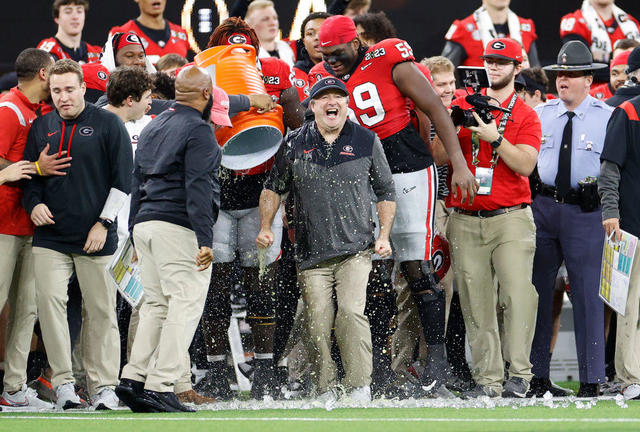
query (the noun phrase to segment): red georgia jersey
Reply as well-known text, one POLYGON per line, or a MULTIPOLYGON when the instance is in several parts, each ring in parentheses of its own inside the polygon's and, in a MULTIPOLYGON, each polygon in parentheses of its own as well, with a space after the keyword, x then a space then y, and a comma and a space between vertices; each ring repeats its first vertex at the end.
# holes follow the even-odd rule
MULTIPOLYGON (((592 42, 591 31, 587 25, 586 21, 583 16, 582 11, 579 9, 562 17, 560 28, 560 37, 564 38, 569 35, 574 34, 580 36, 587 41, 587 45, 591 46, 592 42)), ((620 26, 616 25, 615 17, 613 17, 607 21, 603 21, 608 30, 611 46, 615 45, 615 42, 626 37, 622 31, 620 26)), ((629 19, 633 21, 638 29, 640 30, 640 24, 635 18, 630 15, 626 15, 623 19, 629 19)))
POLYGON ((309 77, 307 73, 297 67, 293 67, 293 71, 294 75, 293 80, 293 84, 297 91, 300 101, 302 101, 309 97, 309 77))
MULTIPOLYGON (((43 40, 38 44, 37 48, 41 49, 48 52, 58 59, 69 59, 71 58, 63 48, 55 37, 51 37, 43 40)), ((86 57, 83 59, 85 64, 99 61, 100 55, 102 51, 102 48, 97 46, 91 45, 84 41, 81 41, 81 44, 84 44, 86 49, 86 57)))
MULTIPOLYGON (((349 102, 350 111, 349 117, 377 134, 380 139, 384 139, 404 129, 410 122, 410 116, 406 98, 400 91, 393 80, 392 73, 394 66, 400 63, 415 60, 412 50, 408 43, 399 39, 394 38, 384 40, 368 49, 362 61, 345 83, 350 95, 349 102)), ((314 65, 309 74, 309 85, 311 86, 318 80, 324 77, 333 76, 328 70, 329 66, 324 62, 314 65)))
POLYGON ((182 27, 167 21, 169 25, 171 33, 171 37, 162 48, 144 33, 139 27, 134 20, 130 20, 121 26, 112 28, 109 33, 110 36, 118 32, 134 32, 139 36, 144 46, 146 55, 153 65, 159 60, 159 58, 167 54, 174 53, 186 58, 189 48, 186 31, 182 27))
POLYGON ((278 99, 275 101, 278 102, 283 91, 293 86, 292 77, 293 74, 291 69, 287 63, 280 59, 275 57, 270 57, 266 58, 260 58, 261 71, 265 88, 268 94, 278 99))
POLYGON ((106 86, 110 75, 108 70, 100 63, 90 63, 82 65, 84 81, 86 85, 87 89, 92 89, 101 91, 106 93, 106 86))
POLYGON ((603 100, 607 100, 613 96, 613 92, 611 90, 609 83, 603 83, 590 88, 589 94, 597 99, 603 100))
MULTIPOLYGON (((479 67, 483 67, 483 62, 480 58, 483 54, 484 48, 475 18, 471 15, 461 20, 455 20, 449 29, 445 36, 446 40, 458 43, 465 49, 467 56, 461 65, 466 66, 479 67)), ((537 38, 533 21, 529 19, 518 17, 520 24, 520 30, 523 44, 526 52, 528 53, 531 45, 537 38)))

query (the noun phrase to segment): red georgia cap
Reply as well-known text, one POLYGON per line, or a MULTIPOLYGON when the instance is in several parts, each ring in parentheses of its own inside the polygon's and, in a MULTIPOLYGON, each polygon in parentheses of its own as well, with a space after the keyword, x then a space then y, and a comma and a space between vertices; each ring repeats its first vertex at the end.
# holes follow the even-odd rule
POLYGON ((122 35, 118 43, 118 45, 114 51, 116 52, 126 46, 131 45, 141 45, 144 50, 144 46, 138 35, 132 32, 127 32, 122 35))
POLYGON ((329 47, 350 42, 357 37, 356 27, 354 21, 349 17, 342 15, 333 15, 322 22, 318 36, 321 47, 329 47))
POLYGON ((523 59, 522 52, 522 46, 516 40, 508 38, 498 38, 490 41, 486 46, 482 59, 487 58, 497 58, 514 61, 521 63, 523 59))
POLYGON ((632 51, 633 50, 629 50, 618 54, 611 62, 610 67, 612 70, 615 66, 624 65, 628 65, 629 57, 632 51))

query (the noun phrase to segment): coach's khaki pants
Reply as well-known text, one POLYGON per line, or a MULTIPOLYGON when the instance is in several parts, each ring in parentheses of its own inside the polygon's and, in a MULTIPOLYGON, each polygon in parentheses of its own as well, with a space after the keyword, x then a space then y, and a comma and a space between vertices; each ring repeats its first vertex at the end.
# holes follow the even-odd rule
POLYGON ((176 384, 189 368, 188 349, 203 311, 211 274, 211 267, 205 271, 198 271, 195 261, 199 249, 194 231, 174 224, 160 221, 149 221, 138 224, 134 227, 134 237, 145 294, 140 311, 140 318, 132 348, 130 360, 123 370, 121 377, 145 382, 145 389, 161 392, 172 392, 176 384))
POLYGON ((19 390, 27 381, 26 369, 36 316, 36 306, 35 283, 33 268, 32 241, 32 236, 17 236, 0 234, 0 311, 8 300, 9 314, 4 364, 4 391, 11 392, 19 390))
POLYGON ((627 386, 631 384, 640 384, 640 322, 639 318, 640 298, 640 251, 636 250, 632 267, 632 271, 629 284, 629 291, 626 306, 625 316, 618 314, 617 321, 615 364, 617 378, 622 382, 623 386, 627 386))
POLYGON ((449 220, 448 235, 456 283, 459 291, 461 306, 473 358, 473 377, 478 384, 488 386, 501 393, 504 376, 503 352, 505 361, 510 362, 509 374, 530 381, 532 376, 529 358, 535 328, 538 296, 531 281, 535 241, 535 227, 530 207, 489 218, 483 218, 452 213, 449 220), (496 308, 498 304, 504 311, 504 343, 501 347, 496 308), (499 293, 493 280, 496 275, 500 287, 499 293))
POLYGON ((120 343, 116 313, 116 290, 108 279, 106 268, 112 256, 87 256, 61 253, 47 248, 33 247, 35 272, 37 303, 42 334, 49 362, 53 371, 52 384, 54 388, 65 383, 73 383, 71 351, 69 330, 67 320, 67 287, 75 266, 75 269, 83 299, 82 348, 83 365, 86 372, 88 391, 90 395, 95 395, 104 387, 114 388, 118 383, 118 376, 120 357, 120 343))
POLYGON ((331 330, 335 323, 335 334, 345 371, 344 386, 354 388, 371 385, 372 353, 370 328, 368 319, 364 312, 365 308, 368 277, 372 267, 371 260, 371 251, 364 251, 354 255, 328 260, 313 268, 300 271, 298 276, 302 295, 307 309, 309 334, 315 351, 310 357, 314 359, 314 381, 318 393, 323 393, 336 384, 336 368, 331 356, 331 330), (335 312, 333 297, 334 290, 337 298, 338 312, 335 312))

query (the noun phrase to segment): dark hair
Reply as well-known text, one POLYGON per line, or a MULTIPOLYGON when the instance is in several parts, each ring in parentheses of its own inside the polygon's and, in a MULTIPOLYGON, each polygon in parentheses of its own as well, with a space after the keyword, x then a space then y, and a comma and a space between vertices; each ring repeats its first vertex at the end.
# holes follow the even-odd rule
POLYGON ((52 8, 52 14, 54 19, 59 17, 60 7, 68 5, 76 5, 83 6, 86 14, 89 9, 89 0, 54 0, 52 8))
POLYGON ((535 90, 539 90, 541 94, 541 99, 546 102, 546 92, 548 91, 548 87, 549 81, 543 69, 539 67, 534 67, 532 68, 523 69, 520 73, 524 78, 527 85, 524 90, 532 96, 535 94, 535 90))
POLYGON ((15 68, 18 81, 28 81, 36 77, 41 69, 46 68, 52 64, 54 60, 49 53, 43 50, 35 48, 27 48, 20 53, 17 58, 15 64, 15 68))
POLYGON ((618 49, 627 50, 640 46, 640 42, 633 39, 625 38, 626 39, 621 39, 615 42, 615 43, 613 47, 614 50, 618 49))
POLYGON ((256 33, 246 22, 239 17, 230 17, 223 21, 219 26, 215 28, 210 37, 207 47, 208 48, 227 44, 226 40, 234 33, 240 33, 247 36, 249 44, 254 46, 256 50, 256 56, 258 52, 260 44, 256 33))
POLYGON ((122 106, 125 100, 130 96, 138 103, 146 91, 153 89, 153 77, 144 70, 138 67, 126 66, 120 66, 110 74, 107 86, 107 97, 109 104, 115 107, 122 106))
POLYGON ((301 31, 302 37, 304 37, 305 29, 308 22, 317 19, 324 19, 328 18, 332 16, 332 14, 325 12, 313 12, 308 15, 303 21, 301 27, 301 31))
POLYGON ((181 56, 172 52, 161 57, 157 62, 155 66, 157 71, 161 71, 173 68, 181 67, 187 64, 187 60, 181 56))
POLYGON ((154 75, 154 88, 153 93, 155 98, 164 100, 168 100, 175 99, 175 78, 170 76, 165 73, 159 72, 154 75))
POLYGON ((354 19, 356 26, 359 25, 364 29, 364 38, 374 40, 375 44, 385 39, 397 37, 395 28, 384 12, 382 11, 375 13, 368 13, 356 16, 354 19))
POLYGON ((63 59, 57 61, 52 67, 49 71, 49 83, 52 75, 62 75, 68 73, 72 73, 76 74, 81 84, 83 81, 83 72, 81 66, 76 62, 70 59, 63 59))

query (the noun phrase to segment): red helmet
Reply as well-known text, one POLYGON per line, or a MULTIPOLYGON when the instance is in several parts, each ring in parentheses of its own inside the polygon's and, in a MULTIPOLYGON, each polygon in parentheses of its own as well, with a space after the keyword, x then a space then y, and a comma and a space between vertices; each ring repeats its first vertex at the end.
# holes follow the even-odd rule
POLYGON ((441 234, 437 234, 433 239, 431 260, 435 271, 438 277, 442 280, 449 270, 451 264, 450 260, 449 243, 441 234))

